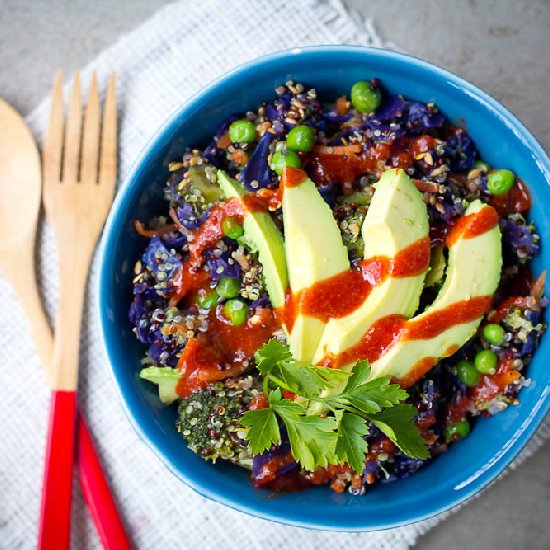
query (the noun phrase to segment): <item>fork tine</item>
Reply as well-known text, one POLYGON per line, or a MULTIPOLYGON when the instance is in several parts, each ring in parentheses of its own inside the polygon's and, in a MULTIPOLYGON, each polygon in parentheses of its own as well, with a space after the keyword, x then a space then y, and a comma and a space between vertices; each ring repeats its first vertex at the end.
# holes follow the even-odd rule
POLYGON ((100 166, 99 183, 113 187, 116 181, 117 169, 117 116, 115 82, 115 75, 113 74, 109 80, 104 107, 102 133, 100 166))
POLYGON ((98 89, 96 76, 94 73, 89 91, 87 101, 87 106, 84 119, 83 135, 81 157, 81 176, 80 181, 85 182, 95 182, 97 178, 98 164, 98 156, 100 125, 100 111, 98 89))
POLYGON ((44 142, 43 163, 44 180, 45 184, 52 182, 58 182, 60 178, 61 163, 63 143, 64 111, 64 104, 62 90, 62 85, 63 79, 61 70, 57 70, 55 76, 52 92, 50 113, 46 137, 44 142))
POLYGON ((65 130, 65 143, 64 158, 63 181, 67 183, 73 183, 77 181, 79 160, 81 123, 82 113, 79 72, 75 70, 66 127, 65 130))

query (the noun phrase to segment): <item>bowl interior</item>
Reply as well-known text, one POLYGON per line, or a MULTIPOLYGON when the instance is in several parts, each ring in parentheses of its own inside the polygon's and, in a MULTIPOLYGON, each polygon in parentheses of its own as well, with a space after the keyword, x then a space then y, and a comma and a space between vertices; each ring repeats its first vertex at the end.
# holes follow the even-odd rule
MULTIPOLYGON (((347 47, 323 47, 286 52, 262 59, 219 80, 182 108, 151 141, 116 200, 104 235, 100 288, 101 322, 106 349, 120 393, 133 424, 174 473, 205 496, 254 515, 286 523, 317 528, 352 530, 382 529, 419 520, 451 507, 472 495, 498 475, 526 442, 548 409, 550 372, 547 366, 549 339, 545 337, 528 372, 533 383, 521 391, 521 403, 490 419, 480 419, 468 437, 414 476, 396 483, 378 486, 362 498, 335 493, 327 488, 315 488, 305 492, 273 496, 250 485, 246 472, 236 467, 206 463, 192 453, 174 427, 176 411, 160 404, 153 386, 138 379, 138 371, 144 348, 135 340, 128 321, 133 267, 146 242, 134 233, 132 219, 146 219, 163 211, 162 189, 167 177, 167 162, 180 156, 186 146, 205 145, 221 121, 230 114, 254 108, 265 99, 273 97, 276 86, 290 79, 314 86, 322 98, 333 98, 348 92, 354 81, 379 77, 387 89, 417 100, 435 102, 448 117, 465 123, 484 159, 494 166, 510 168, 527 182, 534 200, 531 214, 545 242, 550 242, 550 218, 544 214, 544 205, 550 201, 548 158, 529 133, 501 106, 471 85, 446 72, 408 56, 374 49, 347 47)), ((544 249, 534 264, 537 274, 549 262, 550 248, 544 249)))

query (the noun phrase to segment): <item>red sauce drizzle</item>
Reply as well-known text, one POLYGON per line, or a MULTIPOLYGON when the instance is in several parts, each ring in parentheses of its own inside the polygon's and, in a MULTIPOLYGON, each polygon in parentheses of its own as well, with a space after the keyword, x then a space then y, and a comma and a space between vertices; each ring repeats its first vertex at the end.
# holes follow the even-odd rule
POLYGON ((282 186, 275 189, 261 189, 256 192, 246 194, 242 199, 247 211, 252 212, 274 210, 280 208, 282 199, 282 186))
POLYGON ((224 316, 219 305, 217 309, 209 314, 209 330, 188 341, 178 363, 178 370, 183 375, 178 384, 176 391, 180 397, 187 397, 194 391, 203 388, 210 382, 236 376, 247 370, 248 366, 245 362, 267 341, 280 326, 280 322, 275 312, 267 308, 258 313, 260 317, 259 322, 253 324, 250 319, 245 325, 233 326, 224 316))
POLYGON ((391 276, 396 278, 416 276, 425 272, 429 264, 430 258, 430 237, 424 237, 412 243, 398 252, 391 263, 391 276))
POLYGON ((307 174, 303 170, 299 169, 289 166, 285 166, 283 170, 281 176, 280 185, 281 189, 295 187, 300 185, 307 178, 307 174))
POLYGON ((509 213, 526 212, 531 209, 531 198, 527 187, 523 181, 517 178, 509 192, 501 196, 491 196, 491 203, 502 216, 509 213))
POLYGON ((390 315, 381 318, 375 321, 358 343, 339 354, 334 354, 330 353, 325 356, 320 363, 322 366, 339 367, 351 363, 357 360, 366 359, 373 362, 382 356, 400 337, 406 323, 406 319, 401 315, 390 315))
POLYGON ((298 302, 296 298, 297 296, 293 295, 288 287, 285 298, 285 305, 279 310, 279 314, 288 332, 292 332, 296 319, 298 312, 298 302))
POLYGON ((182 267, 174 277, 172 282, 173 288, 170 305, 177 305, 188 293, 193 292, 205 287, 210 280, 209 274, 201 269, 203 261, 202 255, 204 251, 215 246, 223 236, 222 223, 227 217, 233 217, 240 221, 244 218, 245 210, 250 212, 274 210, 281 206, 281 190, 262 189, 257 192, 245 195, 242 200, 234 197, 212 208, 207 218, 201 226, 194 231, 190 232, 189 243, 189 257, 184 263, 182 267))
POLYGON ((358 155, 356 154, 339 154, 342 149, 338 147, 334 147, 332 153, 327 152, 321 152, 313 158, 310 165, 312 178, 317 184, 328 183, 339 183, 347 187, 362 173, 374 172, 381 168, 390 156, 391 152, 391 145, 380 143, 370 148, 367 152, 358 155))
POLYGON ((479 382, 473 387, 469 388, 467 396, 455 399, 451 403, 447 411, 447 424, 449 424, 465 419, 468 411, 477 404, 489 401, 502 392, 511 384, 516 380, 521 377, 521 373, 513 368, 513 355, 509 352, 500 358, 496 372, 491 375, 482 375, 479 382))
POLYGON ((424 316, 408 321, 407 324, 405 338, 409 340, 418 339, 428 339, 438 335, 457 324, 469 323, 486 313, 490 307, 492 298, 491 296, 480 296, 457 302, 441 310, 434 311, 424 316))
POLYGON ((437 362, 439 358, 431 357, 426 357, 421 359, 413 365, 412 369, 402 378, 394 378, 391 382, 400 384, 402 388, 406 388, 412 385, 431 369, 437 362))
MULTIPOLYGON (((396 168, 407 169, 429 151, 434 150, 437 144, 437 139, 427 135, 422 135, 414 138, 404 137, 396 140, 391 144, 377 143, 365 152, 355 152, 352 146, 340 146, 316 148, 313 156, 309 157, 308 169, 313 180, 318 185, 329 183, 341 183, 345 189, 351 190, 351 185, 358 176, 365 173, 373 173, 384 170, 386 166, 396 168)), ((433 187, 426 187, 423 181, 420 191, 434 192, 433 187)))
MULTIPOLYGON (((295 460, 290 452, 284 455, 272 457, 262 467, 259 473, 251 479, 255 487, 264 487, 272 482, 276 481, 277 473, 282 467, 292 463, 295 460)), ((268 488, 282 492, 286 491, 281 487, 268 486, 268 488)), ((287 490, 293 490, 292 488, 287 490)))
POLYGON ((287 296, 285 324, 291 332, 298 310, 305 315, 320 319, 325 323, 332 318, 342 318, 359 308, 374 288, 384 282, 389 276, 396 277, 405 277, 416 276, 424 272, 429 265, 430 253, 430 239, 426 237, 416 241, 398 252, 393 259, 381 256, 375 257, 362 261, 359 265, 359 269, 350 269, 318 282, 293 296, 287 296))
MULTIPOLYGON (((372 363, 378 359, 391 348, 397 340, 410 340, 431 338, 458 324, 468 323, 483 315, 489 309, 492 297, 484 296, 473 298, 455 303, 441 310, 435 311, 421 318, 409 320, 400 315, 390 315, 377 320, 368 330, 359 342, 354 346, 337 355, 329 354, 322 360, 321 364, 326 366, 337 367, 348 364, 356 360, 366 359, 372 363)), ((416 364, 408 375, 399 381, 403 387, 408 387, 422 377, 436 362, 436 358, 429 357, 423 359, 416 364)), ((444 357, 450 355, 456 351, 456 347, 452 346, 445 351, 444 357)))
POLYGON ((326 323, 330 318, 340 318, 359 308, 374 287, 364 279, 360 271, 354 270, 347 270, 327 279, 318 282, 301 292, 295 300, 301 313, 308 316, 315 317, 326 323))
POLYGON ((512 383, 521 376, 520 372, 513 369, 513 358, 511 353, 506 353, 499 361, 496 372, 491 375, 483 375, 477 385, 469 389, 468 396, 473 402, 488 401, 504 391, 506 387, 512 383))
POLYGON ((207 218, 201 226, 190 234, 189 245, 190 259, 195 266, 202 266, 202 254, 206 249, 211 248, 223 237, 222 224, 223 220, 228 217, 234 217, 242 221, 244 215, 242 203, 238 198, 231 198, 226 201, 216 206, 212 207, 207 218))
POLYGON ((174 276, 172 280, 172 291, 169 302, 170 307, 178 304, 188 293, 197 291, 207 286, 210 280, 210 274, 199 267, 189 257, 174 276))
POLYGON ((475 213, 460 217, 447 235, 447 246, 451 246, 460 239, 467 239, 476 237, 488 231, 498 224, 499 216, 496 210, 490 206, 484 206, 482 209, 475 213))

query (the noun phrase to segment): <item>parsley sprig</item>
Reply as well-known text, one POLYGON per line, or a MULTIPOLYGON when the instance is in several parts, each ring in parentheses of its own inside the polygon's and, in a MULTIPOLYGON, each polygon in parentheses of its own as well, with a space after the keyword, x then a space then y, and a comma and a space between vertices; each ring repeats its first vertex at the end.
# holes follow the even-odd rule
POLYGON ((417 427, 412 421, 417 410, 412 405, 403 403, 409 394, 397 384, 390 384, 390 376, 369 380, 370 367, 367 361, 357 361, 351 372, 314 365, 294 360, 287 346, 272 338, 256 354, 257 368, 263 376, 264 394, 268 397, 269 407, 246 412, 240 421, 247 430, 247 438, 251 452, 256 455, 281 442, 280 421, 285 425, 293 456, 303 468, 310 471, 333 464, 347 464, 357 472, 363 472, 368 445, 365 437, 369 432, 370 423, 375 425, 406 454, 414 458, 424 459, 429 457, 427 446, 417 427), (309 413, 308 406, 319 403, 327 413, 322 415, 309 413), (284 398, 282 390, 286 390, 298 395, 294 401, 284 398))

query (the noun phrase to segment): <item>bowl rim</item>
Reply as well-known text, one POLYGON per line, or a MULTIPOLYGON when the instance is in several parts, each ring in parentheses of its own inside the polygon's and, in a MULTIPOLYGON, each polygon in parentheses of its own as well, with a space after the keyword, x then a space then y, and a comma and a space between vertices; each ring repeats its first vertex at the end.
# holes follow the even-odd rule
POLYGON ((205 488, 195 483, 194 477, 179 469, 173 464, 168 452, 161 449, 155 441, 155 433, 149 433, 138 423, 113 367, 107 341, 107 318, 101 297, 104 293, 110 270, 108 245, 113 237, 122 205, 128 198, 139 177, 140 168, 148 163, 155 151, 155 144, 164 141, 183 113, 197 108, 223 83, 234 80, 259 67, 287 57, 338 52, 356 54, 368 54, 405 63, 449 81, 474 98, 490 111, 530 148, 540 169, 550 182, 550 159, 539 141, 511 111, 483 90, 447 69, 409 54, 378 47, 353 45, 333 45, 329 44, 291 48, 260 56, 223 73, 196 92, 184 103, 174 110, 147 142, 131 166, 125 179, 118 190, 105 224, 98 250, 99 272, 96 283, 99 298, 95 305, 101 336, 101 346, 125 414, 138 435, 162 462, 169 471, 196 493, 207 499, 254 517, 282 524, 311 529, 350 532, 384 530, 415 523, 432 518, 457 507, 483 490, 500 476, 530 440, 550 410, 550 386, 544 389, 538 399, 536 405, 522 424, 521 431, 516 431, 503 451, 499 455, 497 468, 487 466, 469 482, 461 484, 468 490, 453 493, 444 505, 435 505, 427 512, 420 513, 413 511, 406 517, 390 522, 378 522, 365 518, 365 523, 349 522, 341 519, 336 523, 329 520, 303 521, 281 513, 274 515, 246 503, 205 488))

